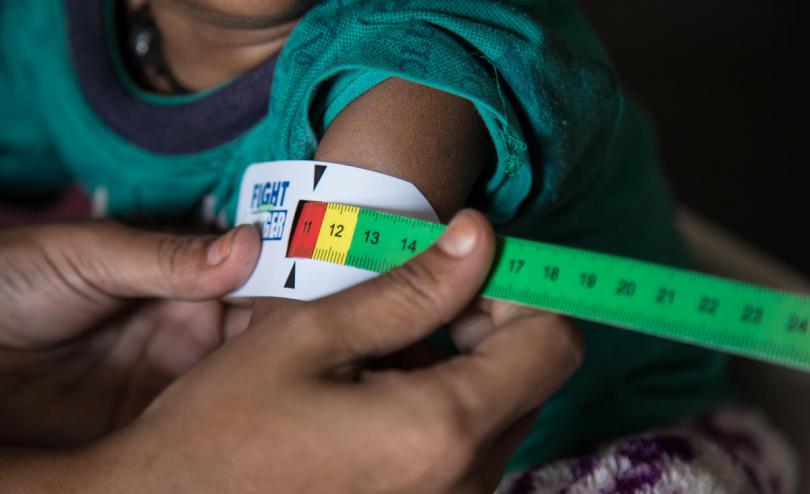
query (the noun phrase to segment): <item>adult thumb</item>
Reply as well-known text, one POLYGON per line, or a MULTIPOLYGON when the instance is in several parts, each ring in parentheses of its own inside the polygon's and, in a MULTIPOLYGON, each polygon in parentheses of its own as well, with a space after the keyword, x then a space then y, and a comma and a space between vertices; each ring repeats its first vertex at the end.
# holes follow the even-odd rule
POLYGON ((455 318, 477 295, 490 270, 495 248, 495 238, 491 226, 481 214, 473 210, 464 210, 457 215, 434 245, 403 265, 367 282, 319 301, 320 308, 330 315, 332 323, 330 331, 338 342, 344 342, 348 353, 332 352, 333 356, 340 361, 387 355, 418 341, 455 318))
POLYGON ((109 295, 119 297, 158 297, 192 301, 220 297, 241 286, 250 275, 257 261, 261 246, 260 236, 254 227, 245 225, 233 229, 220 237, 208 236, 181 236, 140 231, 111 222, 91 222, 82 224, 54 226, 55 231, 42 231, 52 265, 71 275, 67 277, 109 295))

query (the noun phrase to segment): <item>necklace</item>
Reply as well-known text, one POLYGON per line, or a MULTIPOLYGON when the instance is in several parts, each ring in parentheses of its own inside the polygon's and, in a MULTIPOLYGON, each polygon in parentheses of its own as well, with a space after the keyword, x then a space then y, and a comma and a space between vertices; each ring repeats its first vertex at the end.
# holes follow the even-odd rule
POLYGON ((127 8, 126 0, 120 0, 119 5, 117 19, 122 29, 119 29, 119 43, 123 49, 125 66, 141 88, 156 89, 173 94, 187 94, 192 92, 180 83, 173 74, 166 60, 163 48, 161 35, 153 19, 148 1, 136 10, 131 11, 127 8))

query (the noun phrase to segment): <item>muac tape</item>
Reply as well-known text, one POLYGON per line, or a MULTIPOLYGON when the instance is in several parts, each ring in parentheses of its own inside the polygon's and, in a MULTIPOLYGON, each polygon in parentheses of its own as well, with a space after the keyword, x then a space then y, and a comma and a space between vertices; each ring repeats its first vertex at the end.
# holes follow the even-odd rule
MULTIPOLYGON (((481 295, 671 339, 810 371, 810 297, 775 290, 670 267, 578 249, 507 237, 499 237, 495 264, 481 295)), ((399 265, 430 246, 444 230, 425 200, 412 185, 395 178, 397 185, 382 178, 372 189, 369 178, 386 176, 354 168, 327 164, 300 165, 301 177, 288 173, 266 174, 270 168, 244 182, 240 199, 240 223, 264 220, 265 235, 262 262, 240 294, 314 298, 342 289, 399 265), (333 182, 335 189, 316 194, 293 185, 293 180, 313 179, 319 172, 311 166, 342 167, 333 182), (272 215, 289 197, 296 201, 281 219, 272 215), (350 190, 338 190, 349 181, 350 190), (306 297, 294 294, 301 289, 306 297), (261 177, 273 177, 262 183, 261 177), (293 226, 292 213, 298 220, 293 226)))
MULTIPOLYGON (((328 295, 374 277, 376 273, 363 269, 335 265, 307 259, 295 260, 287 257, 287 250, 295 216, 300 204, 306 201, 318 201, 348 203, 434 222, 439 221, 428 201, 415 186, 401 179, 359 168, 331 163, 308 161, 279 161, 251 165, 243 174, 235 224, 255 224, 259 226, 263 237, 262 251, 257 266, 246 284, 231 295, 239 297, 268 296, 308 300, 328 295)), ((348 232, 340 232, 341 237, 349 236, 348 232)))

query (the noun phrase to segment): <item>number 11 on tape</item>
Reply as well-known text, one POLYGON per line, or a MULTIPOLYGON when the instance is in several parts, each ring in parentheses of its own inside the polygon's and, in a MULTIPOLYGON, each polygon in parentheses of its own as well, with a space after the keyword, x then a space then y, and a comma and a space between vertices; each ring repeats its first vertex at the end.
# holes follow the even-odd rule
MULTIPOLYGON (((722 351, 746 356, 810 371, 810 297, 774 290, 690 271, 588 251, 508 237, 499 237, 496 259, 490 277, 482 291, 483 296, 538 308, 722 351)), ((384 272, 403 263, 431 245, 445 229, 444 225, 334 203, 308 202, 301 207, 288 250, 288 257, 312 259, 379 272, 384 272)))

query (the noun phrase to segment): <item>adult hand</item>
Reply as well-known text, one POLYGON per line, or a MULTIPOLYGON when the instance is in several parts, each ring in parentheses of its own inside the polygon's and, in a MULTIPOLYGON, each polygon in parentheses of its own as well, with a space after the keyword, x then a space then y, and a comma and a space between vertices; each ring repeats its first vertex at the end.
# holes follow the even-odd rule
POLYGON ((211 237, 183 237, 137 231, 107 221, 25 227, 0 232, 0 357, 0 443, 33 446, 67 446, 88 442, 127 422, 137 415, 166 385, 220 345, 226 334, 246 325, 248 319, 235 310, 227 310, 217 299, 240 285, 249 276, 260 250, 259 236, 251 226, 238 228, 218 239, 211 237))
POLYGON ((400 268, 341 293, 313 302, 276 305, 271 313, 256 309, 248 329, 173 384, 129 427, 70 458, 31 460, 18 467, 32 483, 47 487, 73 487, 84 492, 378 492, 395 493, 492 492, 506 459, 520 441, 520 434, 540 406, 577 367, 582 358, 582 344, 572 326, 560 317, 532 313, 491 316, 491 331, 477 336, 466 353, 427 366, 409 370, 369 368, 367 362, 404 349, 451 321, 471 303, 486 277, 493 257, 493 233, 480 214, 462 211, 436 245, 400 268), (54 462, 74 474, 68 479, 43 475, 43 465, 54 462))

